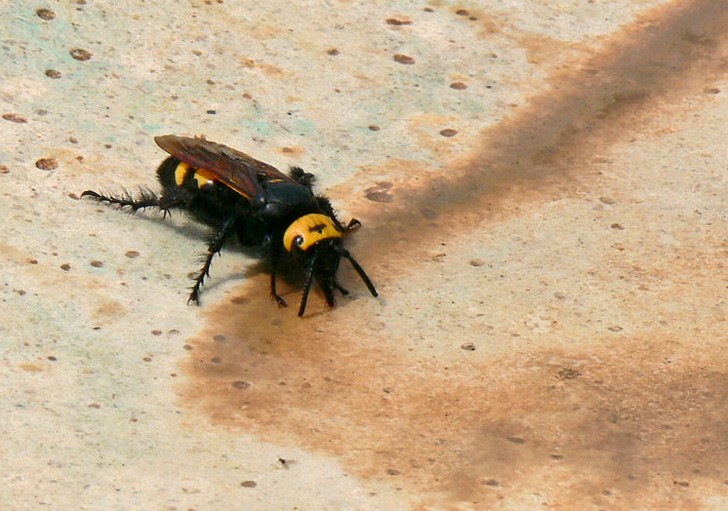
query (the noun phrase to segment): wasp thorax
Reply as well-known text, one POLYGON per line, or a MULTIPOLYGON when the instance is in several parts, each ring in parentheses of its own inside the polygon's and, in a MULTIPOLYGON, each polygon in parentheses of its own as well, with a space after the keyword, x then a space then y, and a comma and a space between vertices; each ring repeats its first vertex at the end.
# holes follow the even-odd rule
POLYGON ((292 223, 284 233, 283 244, 286 251, 291 252, 294 247, 302 251, 306 251, 311 247, 322 240, 336 238, 340 238, 344 235, 334 222, 332 218, 323 214, 315 213, 302 216, 292 223))

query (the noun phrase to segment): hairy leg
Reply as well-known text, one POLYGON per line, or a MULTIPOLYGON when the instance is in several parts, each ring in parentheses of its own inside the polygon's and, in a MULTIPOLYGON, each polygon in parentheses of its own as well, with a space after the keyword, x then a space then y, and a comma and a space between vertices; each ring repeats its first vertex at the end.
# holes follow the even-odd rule
POLYGON ((236 214, 225 220, 213 237, 209 245, 203 266, 195 278, 195 282, 188 300, 188 305, 191 301, 199 304, 199 297, 200 289, 204 282, 205 277, 209 277, 209 271, 212 260, 215 254, 219 253, 226 240, 233 230, 237 218, 236 214))

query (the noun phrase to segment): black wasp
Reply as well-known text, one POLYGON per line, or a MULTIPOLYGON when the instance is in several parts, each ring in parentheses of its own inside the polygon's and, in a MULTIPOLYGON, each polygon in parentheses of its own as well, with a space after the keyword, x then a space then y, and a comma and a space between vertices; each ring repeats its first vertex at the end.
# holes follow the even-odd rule
POLYGON ((360 222, 353 218, 346 227, 337 218, 329 199, 312 191, 315 175, 293 166, 288 175, 244 153, 199 137, 193 138, 167 135, 155 137, 156 143, 170 155, 157 169, 157 177, 162 186, 161 196, 144 189, 136 199, 129 192, 117 197, 88 190, 81 193, 99 201, 135 211, 146 208, 159 208, 165 215, 175 208, 185 210, 196 220, 212 227, 215 231, 208 247, 205 262, 195 279, 188 302, 199 302, 200 289, 209 271, 214 255, 219 252, 231 235, 236 235, 242 245, 261 248, 271 267, 270 291, 272 296, 282 308, 287 303, 276 291, 276 274, 287 261, 293 261, 304 269, 305 281, 298 315, 303 316, 314 278, 319 285, 329 306, 335 306, 334 288, 345 294, 349 293, 338 282, 336 277, 341 257, 348 259, 373 296, 378 296, 376 289, 364 270, 343 246, 344 236, 360 227, 360 222))

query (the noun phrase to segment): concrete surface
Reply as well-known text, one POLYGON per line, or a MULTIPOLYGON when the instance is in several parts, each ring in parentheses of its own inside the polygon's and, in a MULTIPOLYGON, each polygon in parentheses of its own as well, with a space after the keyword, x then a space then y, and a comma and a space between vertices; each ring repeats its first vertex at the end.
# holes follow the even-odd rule
MULTIPOLYGON (((83 0, 1 4, 0 159, 2 258, 0 509, 229 510, 728 509, 727 205, 728 131, 728 11, 723 0, 670 0, 423 2, 115 2, 83 0), (216 259, 199 308, 186 306, 188 278, 205 249, 206 231, 179 215, 165 221, 153 214, 132 216, 78 198, 82 190, 154 187, 154 169, 164 157, 152 138, 155 134, 202 134, 282 168, 296 164, 314 173, 345 219, 355 216, 364 222, 350 246, 382 293, 374 300, 348 267, 341 278, 353 294, 328 311, 316 293, 303 320, 271 303, 261 266, 233 246, 216 259)), ((296 303, 300 290, 289 287, 284 294, 296 303)))

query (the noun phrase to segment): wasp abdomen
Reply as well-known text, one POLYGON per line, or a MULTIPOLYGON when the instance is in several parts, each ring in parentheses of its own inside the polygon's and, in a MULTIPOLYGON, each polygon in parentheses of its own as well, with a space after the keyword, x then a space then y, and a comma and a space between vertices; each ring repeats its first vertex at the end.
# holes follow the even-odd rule
POLYGON ((200 190, 214 185, 217 181, 213 173, 204 169, 193 168, 188 164, 170 156, 159 168, 158 171, 158 176, 162 185, 166 187, 173 187, 186 188, 193 191, 200 190))

